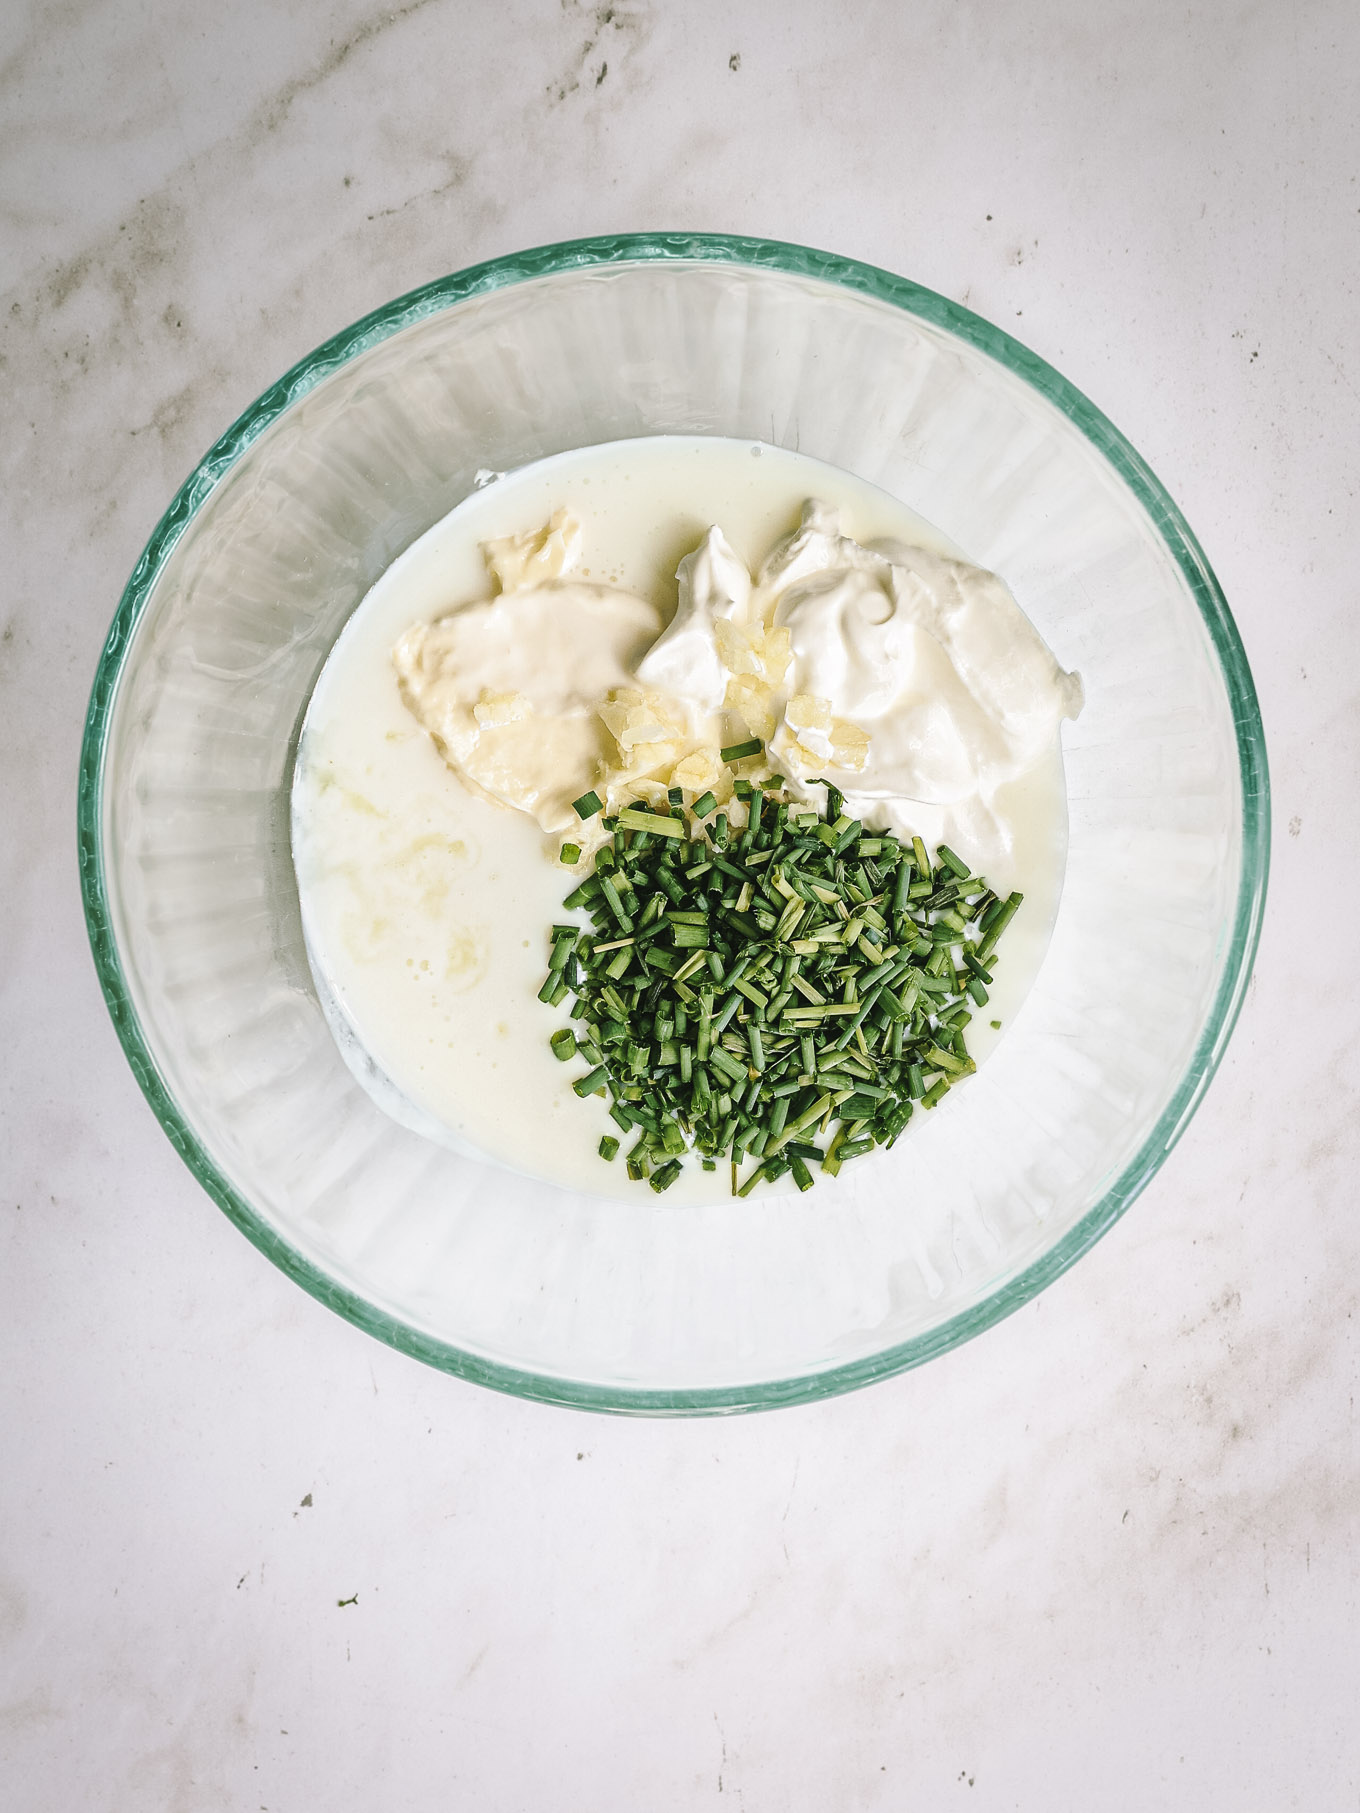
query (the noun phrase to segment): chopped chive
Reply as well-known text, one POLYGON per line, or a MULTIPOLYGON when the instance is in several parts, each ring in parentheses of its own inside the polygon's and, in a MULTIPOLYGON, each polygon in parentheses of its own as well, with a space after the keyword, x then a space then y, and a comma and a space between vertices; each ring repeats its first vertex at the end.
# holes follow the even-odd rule
POLYGON ((720 750, 721 762, 728 763, 760 754, 763 748, 760 738, 752 738, 747 741, 725 747, 720 750))
POLYGON ((967 879, 970 874, 969 868, 957 854, 948 846, 942 843, 937 845, 937 857, 941 861, 961 879, 967 879))
POLYGON ((990 916, 977 951, 979 960, 986 962, 1002 933, 1014 917, 1023 900, 1023 894, 1013 891, 1005 902, 1000 904, 994 915, 990 916))
POLYGON ((573 809, 581 820, 586 820, 601 812, 603 803, 598 794, 592 789, 573 802, 573 809))
POLYGON ((563 865, 572 866, 579 862, 581 858, 581 846, 573 842, 564 842, 560 848, 559 860, 563 865))
POLYGON ((617 1138, 605 1134, 599 1141, 599 1155, 607 1161, 612 1161, 618 1153, 620 1143, 617 1138))
MULTIPOLYGON (((749 1195, 756 1185, 767 1173, 767 1166, 763 1162, 756 1165, 752 1171, 735 1192, 737 1196, 743 1198, 749 1195)), ((706 1168, 712 1168, 711 1164, 706 1161, 706 1168)))
MULTIPOLYGON (((554 925, 540 998, 555 1005, 572 994, 571 1025, 554 1030, 548 1042, 561 1062, 579 1055, 589 1068, 572 1086, 582 1096, 604 1096, 617 1128, 640 1130, 626 1161, 628 1175, 661 1191, 673 1184, 690 1152, 708 1168, 728 1162, 735 1195, 790 1173, 799 1190, 811 1187, 811 1161, 834 1177, 846 1162, 899 1138, 917 1101, 931 1106, 975 1068, 964 1040, 970 1009, 985 1004, 991 951, 1020 904, 1018 895, 1001 900, 945 845, 932 871, 922 843, 864 831, 830 783, 824 813, 796 809, 771 797, 777 784, 742 779, 735 791, 750 803, 745 828, 734 834, 711 791, 684 810, 682 789, 670 787, 656 810, 637 804, 601 821, 610 840, 595 853, 593 871, 566 898, 590 923, 554 925)), ((734 748, 755 755, 763 746, 755 741, 734 748)))
POLYGON ((872 1118, 879 1108, 879 1091, 867 1095, 862 1091, 855 1091, 841 1106, 842 1118, 848 1120, 872 1118))
POLYGON ((820 1164, 824 1164, 825 1156, 823 1149, 811 1143, 800 1141, 791 1141, 784 1148, 784 1155, 790 1159, 797 1157, 805 1160, 812 1159, 820 1164))
POLYGON ((619 826, 624 829, 646 834, 657 834, 678 840, 686 835, 683 820, 649 812, 638 808, 628 807, 619 813, 619 826))
POLYGON ((963 955, 965 963, 975 976, 985 984, 990 984, 993 979, 992 975, 977 958, 968 945, 963 945, 963 955))
POLYGON ((901 916, 907 909, 907 897, 913 870, 910 861, 904 859, 898 866, 895 874, 892 913, 895 918, 901 916))

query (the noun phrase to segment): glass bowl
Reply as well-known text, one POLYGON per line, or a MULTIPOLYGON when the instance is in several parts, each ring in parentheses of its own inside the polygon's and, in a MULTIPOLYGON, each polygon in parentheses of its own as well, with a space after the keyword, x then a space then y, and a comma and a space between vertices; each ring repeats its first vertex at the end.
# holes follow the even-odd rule
POLYGON ((602 1410, 671 1413, 749 1410, 835 1394, 923 1362, 996 1322, 1063 1272, 1114 1222, 1158 1168, 1194 1111, 1223 1052, 1244 993, 1263 909, 1269 798, 1263 737, 1251 676, 1223 596, 1188 526, 1145 463, 1096 409, 1042 361, 975 315, 906 280, 823 253, 751 239, 663 235, 581 241, 504 258, 443 279, 389 305, 325 344, 261 397, 204 457, 158 525, 123 594, 95 681, 82 757, 78 826, 84 899, 98 974, 130 1064, 167 1134, 222 1210, 290 1277, 371 1334, 448 1372, 526 1396, 602 1410), (1007 583, 1064 665, 1082 672, 1087 707, 1065 734, 1071 836, 1066 881, 1047 959, 1023 1010, 979 1075, 837 1190, 700 1208, 576 1195, 455 1154, 388 1120, 352 1078, 332 1039, 309 976, 288 842, 289 783, 299 727, 316 676, 347 617, 391 560, 470 490, 480 469, 504 470, 577 446, 667 432, 745 437, 810 453, 894 493, 1007 583))

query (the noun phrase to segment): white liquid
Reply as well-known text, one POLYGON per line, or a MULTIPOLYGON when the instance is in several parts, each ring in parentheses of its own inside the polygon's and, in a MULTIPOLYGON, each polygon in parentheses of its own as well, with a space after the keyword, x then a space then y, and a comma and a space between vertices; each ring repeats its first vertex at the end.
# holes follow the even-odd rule
MULTIPOLYGON (((834 468, 780 449, 711 438, 669 437, 629 441, 563 454, 506 476, 466 499, 395 562, 358 607, 327 661, 308 710, 293 784, 293 848, 309 954, 326 1011, 350 1067, 389 1114, 427 1135, 567 1187, 654 1203, 652 1192, 597 1155, 602 1133, 629 1144, 600 1098, 578 1099, 570 1085, 581 1064, 559 1064, 548 1047, 570 1004, 551 1010, 536 999, 547 965, 549 925, 573 917, 560 904, 576 880, 557 860, 558 843, 527 816, 471 796, 401 701, 390 650, 409 624, 492 594, 480 544, 537 527, 564 504, 584 523, 580 576, 652 597, 668 619, 676 602, 675 567, 715 522, 751 568, 796 524, 803 500, 814 496, 841 510, 844 533, 861 542, 888 537, 958 556, 960 552, 898 501, 834 468)), ((1002 894, 1019 887, 1026 902, 1001 942, 990 1000, 968 1028, 969 1051, 981 1063, 1017 1010, 1039 967, 1056 912, 1065 855, 1066 813, 1060 754, 1012 786, 1006 804, 1015 835, 1011 862, 986 876, 1002 894)), ((728 1167, 706 1174, 692 1157, 663 1202, 714 1200, 729 1193, 728 1167)), ((892 1154, 856 1161, 849 1171, 898 1162, 911 1143, 910 1125, 892 1154)))

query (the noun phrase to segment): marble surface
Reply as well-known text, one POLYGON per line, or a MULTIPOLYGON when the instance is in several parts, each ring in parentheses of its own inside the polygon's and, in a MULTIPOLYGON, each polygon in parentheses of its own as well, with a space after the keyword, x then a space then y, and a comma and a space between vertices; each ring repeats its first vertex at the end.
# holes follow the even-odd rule
POLYGON ((1360 126, 1353 90, 1360 18, 1352 5, 863 3, 417 0, 391 11, 357 0, 203 8, 178 0, 48 0, 0 16, 0 460, 0 1024, 0 1804, 21 1813, 692 1809, 1351 1809, 1360 1804, 1360 1485, 1356 1036, 1343 1012, 1357 883, 1360 126), (372 1342, 293 1288, 230 1228, 170 1150, 125 1065, 94 982, 76 890, 73 787, 85 699, 117 593, 171 491, 223 426, 319 339, 403 289, 478 259, 562 236, 668 225, 800 239, 903 271, 998 321, 1052 361, 1114 417, 1189 514, 1231 599, 1259 685, 1273 764, 1276 828, 1270 909, 1250 997, 1223 1069, 1174 1157, 1117 1229, 1045 1297, 945 1360, 851 1398, 762 1418, 670 1424, 597 1419, 516 1402, 446 1379, 372 1342))

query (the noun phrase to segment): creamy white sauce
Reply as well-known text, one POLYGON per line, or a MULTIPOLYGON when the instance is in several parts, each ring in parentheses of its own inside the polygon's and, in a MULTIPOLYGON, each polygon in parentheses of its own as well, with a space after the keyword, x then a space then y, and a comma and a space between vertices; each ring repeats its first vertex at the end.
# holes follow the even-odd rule
MULTIPOLYGON (((969 1029, 969 1048, 981 1062, 1017 1009, 1042 959, 1061 887, 1066 821, 1057 721, 1080 707, 1080 682, 1062 672, 999 581, 975 568, 897 501, 841 472, 784 450, 705 438, 662 438, 576 451, 512 474, 471 495, 402 556, 368 594, 337 643, 309 706, 293 787, 294 853, 312 968, 346 1061, 388 1112, 423 1133, 566 1186, 636 1198, 649 1194, 596 1153, 601 1133, 617 1132, 601 1099, 579 1100, 547 1041, 567 1015, 537 1001, 553 923, 575 878, 557 859, 563 833, 586 843, 569 802, 593 783, 616 805, 678 778, 694 793, 723 775, 716 748, 751 727, 801 796, 820 802, 824 775, 869 824, 952 844, 1003 893, 1020 887, 1026 903, 1002 943, 991 1002, 969 1029)), ((691 1162, 665 1201, 725 1196, 729 1179, 691 1162)))

